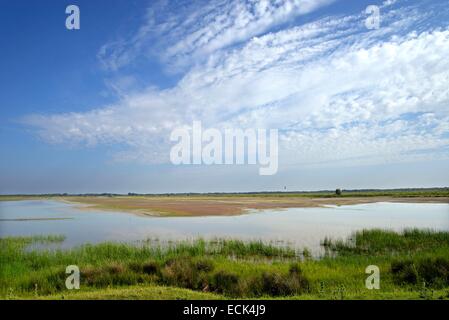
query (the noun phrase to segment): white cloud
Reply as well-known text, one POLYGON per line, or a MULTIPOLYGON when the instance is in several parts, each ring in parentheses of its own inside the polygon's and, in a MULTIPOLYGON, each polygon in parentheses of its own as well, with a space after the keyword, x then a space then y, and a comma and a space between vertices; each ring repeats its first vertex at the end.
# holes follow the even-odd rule
POLYGON ((178 3, 174 9, 168 2, 157 2, 148 9, 145 23, 134 36, 126 40, 117 40, 106 44, 99 50, 98 57, 106 68, 115 70, 130 63, 139 55, 145 55, 151 53, 161 58, 165 64, 176 65, 191 64, 193 60, 200 59, 215 51, 241 42, 258 35, 262 34, 271 28, 287 22, 294 18, 314 11, 335 1, 335 0, 236 0, 204 0, 202 1, 186 1, 178 3))
MULTIPOLYGON (((253 19, 244 19, 246 7, 242 7, 231 25, 219 24, 221 32, 207 34, 207 26, 214 30, 215 20, 206 25, 195 25, 197 16, 187 16, 186 23, 201 31, 194 40, 188 31, 181 46, 174 47, 168 55, 189 54, 211 50, 208 60, 191 68, 176 86, 167 90, 148 89, 140 93, 126 95, 114 105, 95 109, 89 112, 27 117, 25 121, 38 128, 39 133, 45 140, 56 143, 71 142, 93 145, 101 143, 126 145, 128 149, 117 155, 118 159, 151 162, 167 162, 171 145, 168 139, 171 130, 180 125, 191 125, 193 120, 201 120, 203 125, 221 128, 232 127, 279 128, 282 132, 280 165, 302 164, 307 165, 336 163, 355 164, 410 161, 426 158, 445 159, 449 157, 449 28, 429 28, 427 23, 432 10, 421 14, 415 7, 397 9, 391 2, 392 10, 384 12, 382 29, 370 31, 363 28, 364 15, 326 18, 301 26, 289 28, 247 40, 243 46, 229 49, 214 46, 215 41, 224 42, 227 30, 248 29, 248 25, 267 25, 281 15, 286 18, 291 9, 283 2, 279 14, 269 5, 265 10, 252 3, 253 19)), ((198 13, 200 17, 214 8, 206 7, 198 13)), ((244 38, 252 34, 249 30, 244 38)), ((181 34, 181 29, 173 31, 181 34)))

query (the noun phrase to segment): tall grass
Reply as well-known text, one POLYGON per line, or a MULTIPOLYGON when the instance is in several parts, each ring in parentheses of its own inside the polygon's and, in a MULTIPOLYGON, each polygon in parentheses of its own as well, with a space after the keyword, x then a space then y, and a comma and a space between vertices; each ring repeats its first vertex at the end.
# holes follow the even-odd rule
POLYGON ((322 243, 322 245, 341 254, 353 254, 376 255, 388 253, 389 254, 398 254, 402 253, 426 251, 449 246, 449 232, 443 231, 412 229, 407 229, 402 232, 396 232, 388 230, 376 229, 358 231, 350 237, 351 240, 344 241, 342 240, 333 241, 326 238, 322 243))
POLYGON ((299 259, 293 248, 281 248, 259 242, 246 242, 235 240, 225 240, 181 242, 166 246, 143 245, 135 246, 129 244, 109 243, 86 245, 69 250, 27 250, 28 246, 37 242, 49 243, 64 240, 58 236, 4 238, 0 239, 0 298, 13 294, 17 296, 42 296, 67 292, 65 285, 65 268, 69 265, 77 265, 81 272, 81 289, 124 288, 137 285, 152 286, 169 286, 233 297, 289 297, 298 296, 333 299, 376 297, 377 292, 367 290, 364 285, 366 265, 376 264, 381 268, 382 293, 392 298, 400 293, 407 298, 429 297, 428 291, 422 289, 423 282, 430 289, 444 290, 440 296, 449 298, 449 232, 410 229, 400 233, 384 230, 361 230, 352 236, 353 241, 336 241, 332 239, 325 239, 322 244, 335 253, 331 256, 320 259, 299 259))
POLYGON ((212 241, 198 240, 191 243, 176 243, 170 246, 155 247, 151 245, 135 246, 129 244, 109 243, 94 245, 86 245, 70 250, 24 250, 28 245, 38 242, 61 241, 61 237, 47 237, 17 238, 0 238, 0 262, 2 266, 0 273, 0 293, 4 295, 11 290, 21 293, 36 292, 40 294, 53 294, 64 290, 66 274, 64 269, 69 265, 77 265, 81 271, 81 286, 103 288, 114 286, 126 286, 147 283, 168 285, 197 290, 209 290, 239 296, 253 296, 261 293, 252 291, 250 286, 244 286, 252 279, 261 276, 262 271, 255 274, 238 275, 238 286, 244 290, 230 290, 225 283, 216 281, 224 271, 219 267, 228 261, 235 261, 236 266, 240 262, 232 258, 260 260, 262 264, 267 263, 267 258, 287 257, 297 261, 295 250, 288 248, 281 248, 259 242, 245 242, 237 240, 218 240, 212 241))

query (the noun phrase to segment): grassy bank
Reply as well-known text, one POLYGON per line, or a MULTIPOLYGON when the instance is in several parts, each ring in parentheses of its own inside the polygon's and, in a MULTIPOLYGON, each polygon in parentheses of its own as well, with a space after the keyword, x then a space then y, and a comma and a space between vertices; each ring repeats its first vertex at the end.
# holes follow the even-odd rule
POLYGON ((449 299, 449 232, 411 230, 401 233, 379 230, 364 230, 354 235, 355 241, 346 242, 323 238, 323 244, 329 255, 317 260, 297 255, 293 249, 275 247, 257 242, 246 243, 239 241, 198 241, 191 243, 180 243, 164 248, 145 245, 141 246, 107 243, 93 246, 89 245, 65 251, 30 251, 25 248, 34 243, 49 243, 63 241, 62 237, 4 238, 0 240, 0 298, 61 299, 93 299, 97 298, 118 299, 196 299, 251 298, 326 299, 449 299), (65 286, 65 268, 69 265, 78 265, 81 271, 81 290, 67 290, 65 286), (365 286, 365 268, 369 265, 376 265, 380 268, 381 290, 368 290, 365 286))

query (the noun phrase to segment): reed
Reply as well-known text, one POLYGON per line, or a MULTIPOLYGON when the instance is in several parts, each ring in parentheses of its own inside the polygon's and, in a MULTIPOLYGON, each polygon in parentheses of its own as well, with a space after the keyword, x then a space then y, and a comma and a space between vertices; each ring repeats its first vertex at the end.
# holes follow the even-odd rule
POLYGON ((278 247, 258 241, 246 242, 237 240, 219 239, 208 241, 201 239, 189 242, 174 242, 169 245, 108 243, 83 246, 68 250, 29 250, 37 243, 45 244, 63 241, 62 236, 10 237, 0 239, 0 298, 10 298, 85 297, 123 296, 131 288, 142 288, 142 298, 148 298, 149 291, 158 296, 152 288, 164 288, 159 290, 161 296, 167 298, 167 292, 182 293, 183 297, 191 291, 191 296, 244 298, 358 299, 401 298, 415 299, 430 298, 449 298, 449 232, 410 229, 400 233, 377 229, 360 231, 351 236, 352 241, 326 239, 323 243, 327 249, 331 249, 334 254, 317 259, 301 258, 293 248, 278 247), (71 292, 65 288, 65 268, 69 265, 77 265, 81 272, 81 291, 71 292), (366 265, 377 264, 381 271, 381 290, 367 290, 364 285, 366 265))

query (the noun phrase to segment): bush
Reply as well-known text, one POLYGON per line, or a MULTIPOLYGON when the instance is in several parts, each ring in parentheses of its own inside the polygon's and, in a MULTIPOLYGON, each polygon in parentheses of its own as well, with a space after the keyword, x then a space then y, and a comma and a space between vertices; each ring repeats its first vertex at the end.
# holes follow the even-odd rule
POLYGON ((131 271, 138 273, 143 273, 143 264, 142 264, 138 262, 130 262, 128 266, 131 271))
POLYGON ((162 279, 161 279, 163 283, 174 286, 192 289, 204 289, 208 284, 207 276, 203 269, 207 269, 204 263, 198 264, 190 258, 185 257, 183 258, 173 259, 166 262, 164 269, 161 272, 162 279))
POLYGON ((36 295, 42 295, 49 294, 66 289, 65 284, 66 274, 63 272, 48 271, 45 275, 39 276, 32 276, 25 279, 21 281, 20 288, 22 290, 32 292, 36 295))
POLYGON ((262 275, 262 293, 272 296, 286 296, 298 294, 302 291, 299 283, 295 277, 286 276, 277 272, 264 272, 262 275))
POLYGON ((417 269, 413 262, 414 261, 399 261, 391 263, 391 273, 392 271, 394 281, 399 284, 417 284, 419 277, 417 269))
POLYGON ((124 266, 120 264, 114 264, 116 263, 109 265, 105 268, 107 272, 113 275, 117 275, 125 272, 125 268, 124 266))
POLYGON ((303 276, 302 275, 302 270, 299 263, 294 263, 296 264, 292 264, 289 269, 289 273, 292 275, 297 275, 299 277, 303 276))
POLYGON ((439 288, 444 287, 449 285, 449 259, 440 257, 438 258, 427 258, 416 261, 404 260, 393 262, 391 266, 391 272, 396 283, 401 284, 410 284, 415 285, 424 283, 429 286, 439 288))
POLYGON ((99 288, 116 285, 133 285, 144 282, 149 280, 149 278, 140 272, 135 271, 143 269, 137 264, 131 264, 127 267, 121 264, 113 263, 108 265, 97 267, 89 266, 81 268, 81 273, 80 278, 82 286, 91 286, 99 288))
POLYGON ((84 283, 89 286, 94 285, 98 282, 98 278, 102 275, 102 271, 98 268, 92 267, 86 267, 81 269, 80 279, 81 283, 84 283))
POLYGON ((303 274, 299 264, 293 264, 290 268, 288 274, 273 271, 269 272, 265 272, 259 277, 254 278, 250 286, 253 294, 257 296, 267 295, 272 296, 287 296, 298 295, 308 290, 309 288, 309 283, 303 274))
POLYGON ((240 280, 239 276, 233 273, 225 271, 220 271, 215 274, 212 277, 210 286, 212 291, 223 294, 234 296, 239 296, 243 293, 239 284, 240 280))
POLYGON ((196 262, 195 266, 197 270, 197 271, 202 272, 211 272, 214 268, 214 267, 213 263, 209 260, 204 259, 196 262))
POLYGON ((158 274, 160 271, 160 266, 158 263, 153 261, 151 261, 144 263, 142 266, 142 272, 146 274, 151 275, 158 274))

